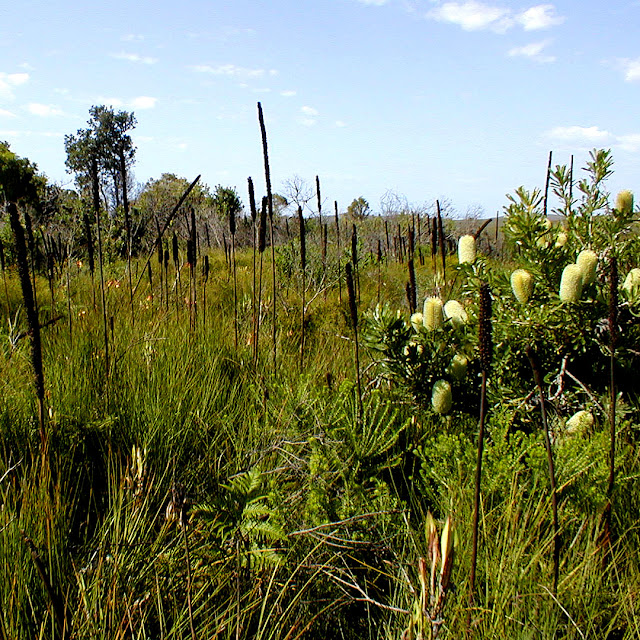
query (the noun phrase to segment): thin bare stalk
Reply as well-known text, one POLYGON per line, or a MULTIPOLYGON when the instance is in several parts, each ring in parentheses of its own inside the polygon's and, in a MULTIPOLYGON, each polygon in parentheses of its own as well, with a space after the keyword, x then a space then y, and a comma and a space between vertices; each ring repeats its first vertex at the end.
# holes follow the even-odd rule
POLYGON ((301 333, 300 356, 300 370, 302 373, 304 360, 305 336, 305 305, 306 283, 306 235, 305 224, 302 212, 302 208, 300 205, 297 212, 299 224, 300 252, 302 283, 302 290, 301 294, 302 298, 301 311, 301 333))
POLYGON ((543 378, 537 356, 530 346, 526 350, 526 354, 529 360, 532 370, 536 387, 538 392, 545 443, 545 448, 547 453, 548 467, 550 482, 554 539, 553 562, 553 594, 557 596, 557 589, 559 574, 560 540, 558 514, 558 509, 556 479, 552 448, 549 433, 545 402, 545 396, 543 386, 543 378))
POLYGON ((477 451, 477 460, 475 476, 474 503, 472 530, 471 568, 469 586, 469 610, 467 620, 467 627, 470 627, 471 610, 474 600, 478 544, 478 532, 480 501, 480 489, 482 474, 482 464, 487 403, 486 393, 487 378, 490 370, 492 355, 491 296, 488 284, 482 283, 480 290, 479 319, 479 346, 482 377, 481 386, 479 429, 477 451))
POLYGON ((548 194, 550 182, 552 161, 552 151, 550 151, 549 154, 546 176, 545 188, 543 206, 543 214, 546 218, 548 210, 548 194))
POLYGON ((359 355, 358 324, 358 318, 357 303, 352 266, 349 261, 345 267, 350 312, 353 330, 354 331, 356 375, 357 385, 358 401, 359 419, 362 419, 363 414, 362 395, 359 355))

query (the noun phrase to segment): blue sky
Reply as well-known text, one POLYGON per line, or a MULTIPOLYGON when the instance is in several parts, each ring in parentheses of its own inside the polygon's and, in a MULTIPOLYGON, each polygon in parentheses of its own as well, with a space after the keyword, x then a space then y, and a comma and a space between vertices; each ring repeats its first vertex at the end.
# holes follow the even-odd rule
POLYGON ((446 197, 460 214, 479 206, 490 216, 507 204, 505 196, 519 186, 543 187, 549 150, 554 151, 554 163, 568 164, 573 152, 576 168, 584 166, 590 148, 612 148, 615 164, 609 190, 636 189, 640 174, 640 0, 536 2, 399 0, 255 1, 244 0, 167 2, 23 0, 5 4, 0 14, 0 135, 18 155, 29 157, 53 181, 70 184, 73 179, 65 172, 64 135, 86 126, 90 105, 105 104, 135 112, 139 124, 132 135, 137 148, 136 178, 140 183, 170 171, 190 180, 200 173, 207 185, 235 186, 246 202, 246 178, 252 175, 258 192, 265 190, 256 102, 261 101, 266 118, 274 190, 283 191, 283 183, 297 174, 312 186, 319 174, 326 209, 337 199, 343 211, 355 197, 364 196, 376 212, 385 193, 391 190, 417 205, 446 197))

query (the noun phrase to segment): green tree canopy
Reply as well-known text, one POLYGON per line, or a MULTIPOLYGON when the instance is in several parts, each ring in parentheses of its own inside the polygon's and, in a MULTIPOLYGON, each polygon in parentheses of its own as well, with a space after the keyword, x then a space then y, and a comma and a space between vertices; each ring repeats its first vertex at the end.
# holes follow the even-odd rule
POLYGON ((214 209, 219 218, 225 222, 229 222, 232 216, 236 217, 243 211, 243 205, 235 188, 225 187, 217 185, 213 197, 213 203, 214 209))
POLYGON ((37 173, 37 165, 24 158, 18 156, 10 150, 10 145, 6 142, 0 142, 0 198, 6 202, 13 202, 19 204, 29 204, 37 210, 40 209, 47 181, 45 177, 37 173))
POLYGON ((364 197, 360 196, 359 198, 353 200, 349 206, 347 210, 347 215, 351 218, 357 221, 362 220, 372 213, 369 204, 364 197))

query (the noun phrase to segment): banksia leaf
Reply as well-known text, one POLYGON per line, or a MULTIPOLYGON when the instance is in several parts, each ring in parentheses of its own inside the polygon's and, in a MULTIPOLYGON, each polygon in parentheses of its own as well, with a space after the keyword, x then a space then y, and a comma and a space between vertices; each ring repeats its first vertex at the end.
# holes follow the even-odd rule
POLYGON ((577 303, 580 299, 582 293, 583 281, 583 272, 581 267, 577 264, 569 264, 564 268, 561 279, 559 294, 560 300, 565 303, 577 303))
POLYGON ((488 373, 491 366, 493 347, 492 339, 491 306, 491 295, 489 287, 486 283, 482 283, 480 290, 479 321, 479 348, 482 371, 488 373))
POLYGON ((455 300, 448 300, 443 307, 444 314, 447 319, 449 319, 453 327, 456 328, 460 327, 466 324, 468 320, 468 316, 462 304, 455 300))
POLYGON ((454 380, 459 381, 463 380, 466 374, 468 365, 468 359, 464 355, 460 354, 455 354, 452 359, 447 369, 447 372, 454 380))
POLYGON ((615 209, 619 211, 620 213, 629 214, 633 211, 634 201, 634 197, 633 193, 629 190, 624 190, 619 192, 616 198, 616 202, 615 209))
POLYGON ((423 322, 426 329, 430 331, 436 330, 442 326, 444 318, 443 313, 443 305, 441 299, 436 297, 430 297, 425 300, 423 307, 423 322))
POLYGON ((452 409, 452 392, 450 383, 448 381, 441 379, 434 383, 432 390, 431 404, 434 411, 442 415, 446 414, 452 409))
POLYGON ((532 295, 534 283, 533 276, 527 271, 523 269, 516 269, 511 276, 511 285, 515 298, 522 304, 526 304, 532 295))
POLYGON ((450 516, 447 517, 441 537, 441 548, 442 562, 440 576, 440 585, 442 590, 446 590, 449 583, 453 563, 454 549, 454 538, 450 516))
POLYGON ((579 253, 576 259, 576 264, 582 269, 583 285, 588 285, 594 282, 596 278, 596 271, 598 260, 598 256, 593 250, 585 249, 579 253))
POLYGON ((460 238, 458 244, 458 256, 459 264, 473 264, 476 259, 476 241, 474 235, 465 235, 460 238))

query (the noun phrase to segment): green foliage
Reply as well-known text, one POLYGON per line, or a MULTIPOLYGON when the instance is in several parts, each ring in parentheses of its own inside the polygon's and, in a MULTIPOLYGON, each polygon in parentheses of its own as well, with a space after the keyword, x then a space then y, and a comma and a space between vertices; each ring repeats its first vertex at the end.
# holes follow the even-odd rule
POLYGON ((39 209, 43 200, 46 183, 46 178, 37 173, 37 166, 25 158, 21 158, 11 151, 8 142, 0 142, 0 196, 3 201, 27 205, 39 209))
POLYGON ((349 218, 356 222, 360 222, 369 216, 371 212, 369 204, 364 197, 361 196, 353 200, 347 209, 347 214, 349 218))

